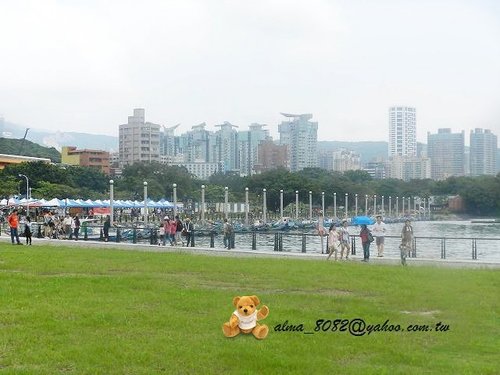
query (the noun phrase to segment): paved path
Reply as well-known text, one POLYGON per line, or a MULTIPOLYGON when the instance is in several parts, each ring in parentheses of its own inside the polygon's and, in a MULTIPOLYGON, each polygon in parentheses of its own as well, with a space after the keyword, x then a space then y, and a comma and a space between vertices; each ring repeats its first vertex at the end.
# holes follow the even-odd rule
MULTIPOLYGON (((227 249, 217 248, 195 247, 162 246, 142 244, 135 244, 123 242, 119 243, 112 242, 90 241, 79 240, 81 241, 41 239, 33 239, 33 248, 36 248, 37 244, 49 244, 55 246, 76 246, 86 248, 108 248, 148 252, 182 252, 194 254, 206 254, 218 256, 251 257, 288 258, 314 260, 325 260, 327 255, 315 253, 283 252, 276 252, 253 250, 227 249)), ((500 268, 500 262, 472 260, 435 259, 419 258, 407 258, 408 266, 429 266, 463 268, 483 268, 493 269, 500 268)), ((368 264, 400 265, 400 259, 392 257, 382 257, 384 258, 372 257, 368 264)), ((0 236, 0 242, 6 244, 10 244, 10 238, 6 236, 0 236)), ((361 257, 356 255, 350 257, 349 262, 361 262, 361 257)), ((328 262, 335 262, 331 258, 328 262)))

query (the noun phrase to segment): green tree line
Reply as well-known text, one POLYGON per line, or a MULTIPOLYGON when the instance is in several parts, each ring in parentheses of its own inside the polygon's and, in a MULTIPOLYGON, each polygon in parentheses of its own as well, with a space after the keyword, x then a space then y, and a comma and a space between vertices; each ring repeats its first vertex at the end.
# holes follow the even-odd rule
MULTIPOLYGON (((178 201, 194 200, 199 202, 201 198, 201 185, 205 185, 205 198, 207 202, 223 202, 225 187, 228 187, 229 198, 230 202, 243 202, 245 198, 245 187, 248 187, 251 200, 256 201, 261 198, 264 187, 267 192, 268 209, 278 211, 280 203, 280 190, 283 190, 285 206, 295 202, 295 192, 299 191, 299 201, 308 205, 311 190, 315 206, 321 204, 321 192, 324 192, 326 206, 332 206, 336 193, 338 205, 342 202, 347 192, 350 208, 354 205, 354 194, 358 194, 359 202, 364 202, 364 196, 407 197, 421 197, 459 195, 464 199, 465 213, 488 216, 500 214, 500 173, 496 176, 464 177, 451 177, 443 181, 435 181, 429 179, 406 181, 392 179, 374 180, 364 171, 331 172, 316 168, 306 169, 295 174, 284 169, 277 169, 253 176, 243 177, 233 174, 217 174, 210 177, 208 181, 202 181, 189 174, 185 168, 154 163, 137 163, 123 169, 121 177, 114 180, 114 199, 143 199, 144 181, 148 183, 148 197, 155 200, 163 199, 173 200, 173 183, 177 184, 178 201)), ((26 181, 18 174, 28 175, 31 191, 31 196, 36 198, 109 199, 109 177, 96 169, 72 166, 61 166, 39 162, 34 162, 8 166, 0 172, 0 197, 26 196, 26 181)))

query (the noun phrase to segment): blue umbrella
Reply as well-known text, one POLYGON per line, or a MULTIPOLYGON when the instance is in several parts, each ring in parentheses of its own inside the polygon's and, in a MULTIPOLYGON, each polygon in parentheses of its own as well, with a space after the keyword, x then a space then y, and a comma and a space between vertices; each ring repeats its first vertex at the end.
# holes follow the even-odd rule
POLYGON ((367 216, 357 216, 353 218, 351 222, 354 225, 360 225, 364 224, 366 225, 370 225, 375 223, 375 220, 367 216))

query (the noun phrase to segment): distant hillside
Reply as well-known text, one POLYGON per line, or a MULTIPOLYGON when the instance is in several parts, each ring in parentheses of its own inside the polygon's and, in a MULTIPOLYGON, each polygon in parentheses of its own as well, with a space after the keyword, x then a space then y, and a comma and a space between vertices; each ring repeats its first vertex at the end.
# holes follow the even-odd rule
POLYGON ((49 148, 41 146, 40 145, 27 140, 25 140, 23 145, 23 140, 21 139, 0 138, 0 153, 4 154, 19 155, 35 157, 49 158, 52 162, 59 163, 61 162, 61 154, 53 147, 49 148))
POLYGON ((338 150, 342 148, 353 151, 360 154, 361 160, 361 164, 364 164, 373 160, 379 158, 387 159, 388 151, 388 143, 380 141, 366 141, 356 142, 334 141, 318 141, 318 150, 319 152, 323 151, 338 150))
MULTIPOLYGON (((75 146, 79 149, 95 149, 109 151, 118 151, 118 137, 91 134, 75 132, 47 131, 30 128, 26 139, 48 147, 53 147, 60 151, 63 146, 75 146)), ((26 128, 22 126, 5 121, 3 131, 12 134, 12 138, 23 138, 26 128)))

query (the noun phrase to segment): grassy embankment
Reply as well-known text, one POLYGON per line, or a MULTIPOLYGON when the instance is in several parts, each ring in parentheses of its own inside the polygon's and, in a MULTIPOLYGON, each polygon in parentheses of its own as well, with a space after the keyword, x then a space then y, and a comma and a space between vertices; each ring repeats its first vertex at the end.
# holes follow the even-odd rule
POLYGON ((19 247, 0 242, 0 373, 43 374, 69 373, 80 374, 229 373, 310 373, 375 374, 464 373, 479 374, 498 373, 500 275, 498 271, 423 267, 380 266, 357 263, 338 263, 308 260, 218 257, 172 253, 148 253, 128 251, 43 246, 19 247), (270 315, 262 322, 270 327, 269 336, 261 342, 246 334, 229 340, 222 335, 221 326, 233 312, 232 297, 244 294, 257 294, 270 309, 270 315), (335 325, 338 331, 322 331, 330 325, 329 320, 362 318, 369 325, 388 323, 386 327, 399 325, 403 332, 377 331, 358 337, 340 329, 344 324, 335 325), (279 332, 274 329, 286 322, 300 331, 279 332), (409 324, 429 327, 430 331, 408 332, 409 324), (438 322, 448 327, 448 331, 435 331, 438 322), (327 320, 319 331, 315 331, 319 319, 327 320))

